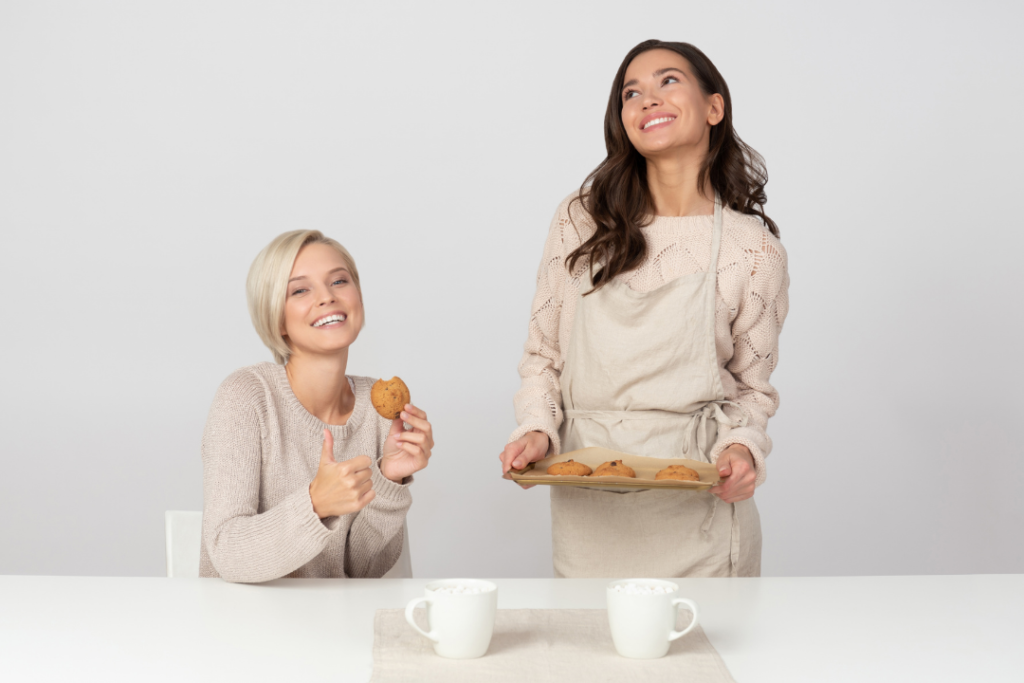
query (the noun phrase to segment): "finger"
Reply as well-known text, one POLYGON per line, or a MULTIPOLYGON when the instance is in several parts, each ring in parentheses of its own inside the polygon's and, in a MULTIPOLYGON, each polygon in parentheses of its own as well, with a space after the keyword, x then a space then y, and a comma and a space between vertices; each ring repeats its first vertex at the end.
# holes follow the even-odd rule
POLYGON ((521 455, 525 447, 525 442, 521 439, 507 444, 501 455, 503 470, 503 474, 508 472, 513 466, 516 458, 521 455))
POLYGON ((323 431, 324 438, 321 456, 321 463, 333 463, 335 462, 333 454, 333 437, 329 429, 325 428, 323 431))
POLYGON ((521 469, 532 462, 542 459, 543 455, 540 447, 534 444, 532 440, 526 440, 523 449, 512 465, 517 469, 521 469))
POLYGON ((369 470, 372 463, 371 459, 365 455, 361 455, 345 461, 346 469, 345 473, 354 473, 369 470))
POLYGON ((388 438, 393 438, 397 436, 405 431, 403 421, 400 417, 394 419, 390 428, 388 438))
POLYGON ((724 451, 718 460, 717 465, 720 477, 728 477, 732 472, 731 458, 729 454, 724 451))
POLYGON ((427 436, 421 432, 405 432, 395 438, 404 443, 410 443, 425 444, 427 440, 427 436))
POLYGON ((360 496, 357 500, 358 509, 362 509, 375 498, 375 492, 372 488, 367 491, 360 495, 360 496))
POLYGON ((353 487, 360 486, 367 482, 370 482, 372 478, 372 472, 368 467, 367 469, 363 469, 348 475, 347 479, 353 487))
POLYGON ((418 462, 425 462, 429 457, 429 453, 419 446, 412 444, 407 444, 403 443, 401 447, 403 451, 416 458, 418 462))
POLYGON ((430 423, 424 418, 422 418, 408 412, 401 412, 400 417, 413 428, 425 432, 430 431, 431 427, 430 423))
POLYGON ((427 415, 424 411, 412 404, 407 404, 404 408, 405 412, 411 414, 415 417, 421 419, 425 421, 427 419, 427 415))
POLYGON ((364 481, 353 487, 353 491, 355 491, 360 498, 366 491, 372 489, 372 482, 369 478, 364 481))

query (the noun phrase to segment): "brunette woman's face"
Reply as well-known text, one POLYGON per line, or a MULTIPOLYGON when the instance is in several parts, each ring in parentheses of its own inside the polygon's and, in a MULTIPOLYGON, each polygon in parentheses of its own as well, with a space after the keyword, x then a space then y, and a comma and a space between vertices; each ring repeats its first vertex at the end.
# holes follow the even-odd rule
POLYGON ((328 355, 347 348, 356 339, 363 323, 363 307, 360 293, 353 281, 348 265, 340 253, 330 245, 315 243, 302 248, 295 259, 290 276, 284 313, 284 321, 282 333, 293 353, 328 355))
POLYGON ((640 54, 631 61, 626 70, 621 95, 622 101, 621 120, 630 141, 640 154, 648 159, 671 154, 695 152, 702 157, 707 151, 711 126, 723 120, 724 102, 720 94, 704 95, 688 61, 676 52, 664 49, 655 49, 640 54))

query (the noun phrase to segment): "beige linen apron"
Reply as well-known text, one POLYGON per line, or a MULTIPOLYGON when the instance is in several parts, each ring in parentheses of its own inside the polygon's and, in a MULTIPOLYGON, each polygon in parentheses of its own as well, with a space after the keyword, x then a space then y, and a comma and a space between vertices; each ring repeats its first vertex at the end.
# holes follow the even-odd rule
MULTIPOLYGON (((591 288, 588 277, 582 282, 566 361, 560 379, 565 419, 560 432, 564 452, 596 445, 638 455, 666 458, 683 457, 706 462, 721 428, 740 426, 721 411, 725 400, 715 346, 715 295, 722 228, 722 205, 716 197, 711 255, 708 271, 678 278, 643 294, 613 280, 589 296, 581 296, 591 288)), ((753 499, 729 505, 708 492, 651 490, 624 493, 560 486, 551 488, 554 569, 558 577, 673 577, 760 576, 761 523, 753 499)))

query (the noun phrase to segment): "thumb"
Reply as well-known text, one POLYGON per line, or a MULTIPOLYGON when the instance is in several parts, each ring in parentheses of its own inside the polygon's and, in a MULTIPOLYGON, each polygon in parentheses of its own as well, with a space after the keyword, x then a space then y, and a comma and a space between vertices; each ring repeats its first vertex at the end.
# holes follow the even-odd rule
POLYGON ((723 453, 717 462, 717 467, 721 477, 725 477, 731 475, 731 459, 727 453, 723 453))
POLYGON ((320 460, 321 464, 328 463, 333 463, 335 462, 333 454, 333 437, 329 429, 323 429, 324 439, 321 456, 320 460))
POLYGON ((404 426, 403 420, 401 418, 397 418, 392 421, 391 427, 389 431, 388 438, 390 439, 401 433, 405 431, 404 426))

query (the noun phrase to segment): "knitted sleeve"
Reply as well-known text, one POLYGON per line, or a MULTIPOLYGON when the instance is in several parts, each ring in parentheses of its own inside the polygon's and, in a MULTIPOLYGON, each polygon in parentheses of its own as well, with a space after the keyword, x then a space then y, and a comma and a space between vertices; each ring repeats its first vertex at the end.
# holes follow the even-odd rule
MULTIPOLYGON (((780 331, 789 309, 787 255, 781 243, 765 229, 761 228, 754 244, 745 250, 749 275, 744 296, 731 326, 733 354, 726 367, 736 385, 728 397, 740 405, 747 422, 745 426, 731 429, 721 434, 710 454, 711 461, 715 462, 723 450, 733 444, 742 444, 750 450, 755 461, 756 485, 761 485, 766 479, 765 459, 772 449, 772 442, 766 431, 768 419, 775 414, 779 404, 779 394, 770 383, 770 375, 778 364, 780 331)), ((725 411, 731 418, 739 417, 737 409, 727 405, 725 411)))
POLYGON ((565 283, 568 276, 564 263, 565 256, 581 243, 567 212, 571 196, 561 203, 551 223, 537 275, 535 296, 532 303, 527 339, 518 369, 522 380, 521 387, 514 397, 516 417, 519 426, 509 438, 509 442, 515 441, 530 431, 539 431, 548 435, 550 442, 549 454, 560 454, 561 446, 558 432, 563 420, 560 380, 561 365, 560 342, 560 326, 565 283))
POLYGON ((262 384, 244 369, 229 376, 219 388, 209 414, 202 442, 204 501, 202 538, 211 562, 221 577, 228 581, 249 583, 262 582, 282 577, 303 566, 322 552, 340 518, 333 517, 320 520, 314 512, 307 485, 301 486, 270 509, 258 513, 262 461, 261 416, 265 416, 266 395, 262 384))

